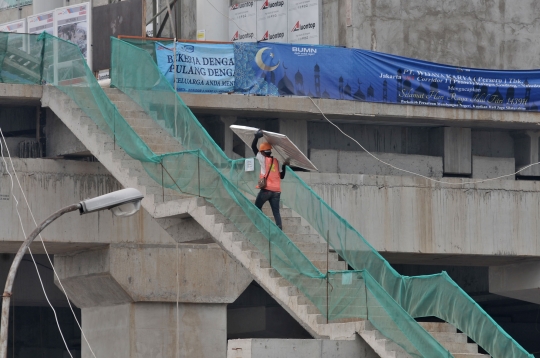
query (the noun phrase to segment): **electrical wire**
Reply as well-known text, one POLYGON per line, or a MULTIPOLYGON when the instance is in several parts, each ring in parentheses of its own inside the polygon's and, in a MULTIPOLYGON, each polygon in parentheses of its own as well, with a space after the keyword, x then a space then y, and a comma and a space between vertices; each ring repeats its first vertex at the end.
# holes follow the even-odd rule
POLYGON ((381 163, 394 169, 400 171, 429 180, 433 182, 450 185, 459 185, 476 184, 490 181, 497 180, 507 177, 514 176, 519 173, 533 166, 540 164, 540 162, 533 163, 526 166, 513 173, 500 176, 493 178, 471 181, 465 181, 458 183, 439 180, 417 173, 404 169, 395 166, 382 160, 370 152, 365 147, 352 137, 344 132, 342 129, 326 117, 326 116, 319 106, 315 102, 312 97, 308 97, 314 105, 319 111, 325 120, 327 121, 346 137, 350 139, 354 142, 369 155, 373 158, 381 163))
MULTIPOLYGON (((47 301, 49 305, 53 311, 59 332, 70 357, 73 358, 63 334, 60 326, 56 312, 50 301, 48 297, 40 274, 35 260, 31 251, 30 247, 28 247, 28 251, 34 263, 39 280, 44 294, 47 301)), ((10 177, 11 185, 11 194, 14 199, 16 203, 15 208, 21 225, 21 229, 24 237, 26 238, 24 227, 20 213, 18 209, 19 202, 16 197, 14 193, 14 184, 13 177, 9 171, 8 165, 4 158, 3 149, 2 143, 0 141, 0 155, 3 161, 6 168, 7 173, 10 177)), ((0 133, 9 156, 10 158, 9 149, 7 148, 7 144, 3 135, 0 128, 0 133)))
MULTIPOLYGON (((46 255, 56 278, 67 300, 67 302, 84 339, 93 357, 97 358, 87 338, 75 313, 67 293, 53 264, 42 237, 41 233, 38 235, 46 255)), ((2 131, 0 127, 0 134, 6 148, 13 172, 31 217, 36 228, 38 225, 31 209, 17 174, 5 139, 2 131)), ((12 185, 12 195, 16 202, 16 209, 24 236, 26 237, 24 230, 23 224, 18 211, 18 205, 19 203, 14 194, 13 189, 13 178, 10 173, 2 151, 0 154, 4 163, 6 170, 10 177, 12 185)), ((56 315, 56 312, 53 307, 48 298, 39 273, 36 262, 29 246, 28 250, 36 268, 42 287, 43 291, 48 302, 54 313, 59 330, 65 343, 56 315)), ((0 140, 0 149, 2 149, 1 142, 0 140)), ((68 348, 68 352, 72 358, 71 354, 68 348)))

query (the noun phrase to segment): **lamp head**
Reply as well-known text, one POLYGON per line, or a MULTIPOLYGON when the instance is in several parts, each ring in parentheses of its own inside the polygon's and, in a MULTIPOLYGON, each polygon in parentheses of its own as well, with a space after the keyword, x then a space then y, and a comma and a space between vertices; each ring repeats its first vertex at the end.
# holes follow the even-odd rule
POLYGON ((84 214, 107 209, 111 209, 111 210, 115 216, 124 217, 130 216, 136 213, 140 209, 141 200, 145 197, 136 189, 130 188, 120 190, 94 198, 84 200, 80 202, 80 215, 84 214))

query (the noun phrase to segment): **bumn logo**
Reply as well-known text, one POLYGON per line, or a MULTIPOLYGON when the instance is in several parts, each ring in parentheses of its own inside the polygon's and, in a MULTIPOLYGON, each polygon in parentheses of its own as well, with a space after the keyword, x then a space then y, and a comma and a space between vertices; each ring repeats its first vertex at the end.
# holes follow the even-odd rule
POLYGON ((263 10, 276 7, 283 7, 284 5, 284 1, 277 1, 270 3, 269 0, 265 0, 262 7, 261 6, 261 10, 263 10))
POLYGON ((308 47, 301 47, 293 46, 292 49, 292 51, 295 55, 300 56, 312 56, 316 54, 317 53, 317 49, 316 48, 308 47))
POLYGON ((303 25, 300 24, 300 21, 297 21, 297 22, 292 29, 291 32, 294 32, 309 29, 315 29, 316 25, 315 23, 310 23, 303 25))

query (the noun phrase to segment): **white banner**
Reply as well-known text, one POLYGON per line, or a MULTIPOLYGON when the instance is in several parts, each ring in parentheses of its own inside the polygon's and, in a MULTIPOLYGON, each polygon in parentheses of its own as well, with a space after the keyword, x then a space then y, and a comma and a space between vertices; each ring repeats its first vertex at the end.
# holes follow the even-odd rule
POLYGON ((319 0, 289 0, 288 13, 288 43, 315 44, 319 44, 319 32, 320 28, 319 13, 319 0))
POLYGON ((257 41, 257 13, 255 3, 255 1, 248 1, 246 2, 230 6, 229 11, 229 35, 230 41, 235 42, 239 41, 242 42, 253 42, 257 41))
POLYGON ((287 43, 288 39, 288 33, 287 10, 288 0, 265 0, 261 1, 257 1, 257 41, 267 41, 272 42, 287 43))
POLYGON ((90 3, 82 3, 76 5, 55 9, 54 18, 54 35, 58 37, 71 42, 77 45, 86 59, 90 68, 91 68, 91 28, 91 7, 90 3))
POLYGON ((45 31, 46 32, 52 35, 54 34, 54 10, 45 12, 27 17, 28 29, 28 33, 33 34, 39 34, 45 31))
POLYGON ((19 20, 3 24, 0 25, 0 31, 3 32, 24 33, 28 32, 27 31, 27 26, 26 19, 23 19, 19 20))

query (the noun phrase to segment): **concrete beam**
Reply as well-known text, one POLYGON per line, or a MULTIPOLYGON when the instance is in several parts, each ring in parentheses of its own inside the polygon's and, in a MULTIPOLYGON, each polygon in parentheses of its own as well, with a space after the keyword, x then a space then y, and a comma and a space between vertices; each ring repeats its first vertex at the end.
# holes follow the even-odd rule
MULTIPOLYGON (((404 124, 411 125, 446 126, 483 127, 518 129, 536 129, 540 118, 536 112, 473 110, 437 107, 389 104, 327 99, 314 99, 324 113, 331 119, 342 121, 357 121, 368 124, 404 124)), ((287 118, 314 120, 323 120, 322 116, 309 98, 295 97, 278 97, 202 94, 180 93, 182 98, 195 114, 216 114, 248 117, 287 118)))
POLYGON ((540 304, 540 260, 533 262, 521 263, 502 266, 491 266, 489 269, 489 292, 503 296, 534 303, 540 304))
MULTIPOLYGON (((40 101, 42 96, 43 91, 43 87, 39 85, 34 85, 12 84, 0 83, 0 105, 40 105, 40 101)), ((32 15, 31 10, 28 16, 32 15)), ((2 14, 7 11, 1 11, 2 14)))
POLYGON ((227 358, 323 358, 327 357, 340 358, 358 357, 367 358, 371 358, 380 357, 367 344, 362 338, 356 336, 355 340, 345 341, 310 339, 241 339, 228 341, 227 358))
MULTIPOLYGON (((339 174, 298 173, 310 186, 317 193, 364 236, 383 256, 392 257, 392 262, 405 263, 443 264, 440 260, 449 265, 488 266, 502 265, 540 258, 540 226, 538 222, 540 211, 540 181, 497 180, 474 185, 447 185, 431 182, 422 178, 406 176, 384 176, 339 174)), ((444 178, 444 180, 458 184, 471 179, 444 178)))
POLYGON ((60 278, 73 301, 79 307, 105 306, 130 302, 177 302, 177 273, 179 277, 179 302, 190 303, 231 303, 245 290, 252 280, 248 271, 238 264, 224 251, 216 245, 196 245, 180 244, 177 251, 176 245, 152 245, 112 244, 108 249, 55 256, 55 263, 60 278))

